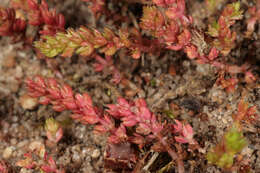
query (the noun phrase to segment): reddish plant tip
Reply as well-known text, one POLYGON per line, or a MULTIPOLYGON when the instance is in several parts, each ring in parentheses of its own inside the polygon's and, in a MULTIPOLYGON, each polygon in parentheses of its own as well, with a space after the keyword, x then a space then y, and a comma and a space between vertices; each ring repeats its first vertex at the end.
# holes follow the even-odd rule
POLYGON ((25 29, 26 25, 26 24, 25 20, 17 18, 16 17, 16 13, 14 9, 10 8, 5 9, 1 7, 0 8, 0 36, 15 36, 15 35, 23 33, 25 29))
POLYGON ((8 173, 10 171, 8 166, 7 165, 5 161, 1 160, 0 161, 0 172, 3 173, 8 173))
POLYGON ((43 30, 40 31, 40 34, 45 35, 54 35, 59 31, 64 31, 65 21, 65 19, 63 15, 61 14, 57 14, 55 9, 52 9, 50 10, 46 1, 44 0, 42 0, 40 4, 36 3, 38 2, 34 0, 27 0, 28 5, 29 7, 28 11, 29 23, 32 25, 37 26, 44 25, 43 30))
POLYGON ((47 137, 49 141, 56 143, 58 143, 61 139, 63 135, 63 129, 62 129, 60 124, 54 119, 52 118, 48 118, 45 123, 45 128, 47 137))
POLYGON ((172 126, 173 128, 173 132, 179 134, 179 136, 175 136, 175 140, 180 143, 181 143, 185 144, 183 143, 195 144, 197 143, 193 138, 194 135, 193 130, 191 126, 192 125, 187 124, 185 125, 180 122, 181 121, 175 120, 175 122, 176 124, 172 126))

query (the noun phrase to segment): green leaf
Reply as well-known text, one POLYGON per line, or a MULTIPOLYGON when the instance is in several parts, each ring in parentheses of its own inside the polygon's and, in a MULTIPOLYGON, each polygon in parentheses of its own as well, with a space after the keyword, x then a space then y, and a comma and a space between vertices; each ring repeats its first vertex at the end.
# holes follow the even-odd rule
POLYGON ((175 116, 171 110, 164 110, 163 113, 165 113, 169 118, 174 119, 175 117, 175 116))
POLYGON ((219 159, 218 155, 214 152, 208 152, 206 156, 206 158, 208 161, 208 162, 212 164, 217 163, 218 159, 219 159))
POLYGON ((150 82, 151 86, 154 87, 156 86, 156 79, 152 79, 150 82))
POLYGON ((210 36, 214 37, 218 37, 219 33, 220 26, 219 25, 217 21, 214 21, 210 26, 209 24, 208 32, 207 32, 210 36))
POLYGON ((233 165, 233 161, 234 155, 233 155, 229 153, 224 153, 219 160, 217 164, 219 167, 224 168, 229 168, 233 165))
POLYGON ((247 145, 247 141, 246 140, 243 136, 242 132, 238 131, 237 127, 233 126, 229 132, 225 134, 226 147, 229 152, 233 153, 237 153, 241 151, 242 151, 243 148, 247 145))

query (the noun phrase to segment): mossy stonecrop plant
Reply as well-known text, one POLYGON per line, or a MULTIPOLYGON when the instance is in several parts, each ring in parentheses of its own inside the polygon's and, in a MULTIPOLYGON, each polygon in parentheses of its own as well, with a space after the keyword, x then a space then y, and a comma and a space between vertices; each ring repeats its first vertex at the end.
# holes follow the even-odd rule
POLYGON ((46 135, 49 141, 56 143, 58 143, 62 137, 63 135, 63 130, 59 122, 57 121, 53 118, 48 118, 45 123, 45 127, 46 135))
POLYGON ((11 8, 5 9, 0 7, 0 36, 11 36, 17 40, 17 37, 25 34, 26 26, 30 25, 39 27, 39 35, 54 35, 58 32, 64 31, 65 20, 63 15, 57 13, 55 9, 49 9, 48 5, 46 0, 41 0, 41 4, 40 2, 39 5, 37 0, 12 0, 10 3, 11 8))
MULTIPOLYGON (((132 57, 136 59, 140 58, 143 53, 148 53, 157 54, 165 50, 184 51, 188 58, 196 60, 199 63, 205 63, 210 64, 218 69, 232 74, 234 80, 225 82, 225 84, 232 85, 237 78, 235 74, 240 73, 244 73, 246 79, 251 78, 251 82, 256 79, 250 71, 248 67, 243 66, 234 68, 234 65, 226 63, 223 57, 228 55, 235 46, 236 36, 236 32, 231 30, 232 25, 243 17, 239 2, 228 4, 223 10, 218 20, 209 25, 207 31, 200 31, 192 25, 193 19, 186 14, 186 8, 184 0, 159 1, 155 0, 153 1, 145 1, 145 5, 149 2, 150 6, 143 5, 143 14, 137 27, 120 28, 116 31, 107 27, 101 32, 94 28, 90 28, 82 26, 78 29, 69 28, 64 32, 59 32, 55 35, 43 36, 40 40, 35 42, 36 48, 47 57, 54 57, 60 55, 64 57, 70 57, 75 53, 83 56, 96 57, 96 55, 104 53, 107 56, 113 56, 118 50, 123 48, 128 50, 132 57), (212 39, 204 39, 207 37, 212 39)), ((144 3, 142 0, 140 3, 144 3)))
MULTIPOLYGON (((126 27, 120 28, 116 31, 107 27, 100 31, 94 28, 90 28, 82 26, 78 29, 69 28, 64 32, 59 32, 55 35, 49 36, 43 36, 40 40, 35 42, 35 46, 47 57, 54 57, 60 55, 64 57, 70 57, 75 53, 82 56, 97 57, 97 54, 105 54, 106 57, 115 55, 118 50, 123 48, 127 50, 133 58, 138 59, 143 53, 158 54, 166 50, 183 51, 186 53, 187 57, 201 63, 205 63, 210 64, 219 70, 232 75, 232 79, 219 78, 219 84, 229 91, 234 91, 229 88, 234 88, 238 82, 236 74, 240 73, 244 73, 246 82, 257 80, 250 70, 250 66, 237 66, 227 63, 225 58, 235 46, 236 36, 236 32, 231 29, 235 22, 243 17, 243 12, 240 8, 240 2, 231 3, 225 6, 218 20, 209 25, 207 31, 200 31, 193 26, 193 18, 186 14, 185 0, 171 0, 169 1, 157 0, 152 1, 140 1, 140 3, 149 4, 143 6, 143 14, 137 27, 126 27)), ((119 82, 119 75, 115 75, 113 80, 119 82)), ((97 4, 100 1, 90 1, 97 4)), ((100 8, 100 10, 105 8, 100 8)))
MULTIPOLYGON (((107 28, 105 28, 101 35, 97 30, 89 29, 81 27, 81 28, 77 30, 72 29, 68 29, 67 34, 61 33, 61 35, 57 34, 57 37, 45 37, 40 42, 36 42, 36 46, 47 56, 52 57, 60 54, 64 56, 71 56, 74 51, 79 54, 85 55, 89 55, 93 53, 93 49, 98 49, 103 52, 107 55, 112 55, 120 48, 127 48, 131 53, 133 58, 139 58, 142 52, 151 53, 161 47, 160 43, 158 39, 148 39, 142 36, 139 31, 135 28, 123 28, 119 29, 119 32, 115 32, 107 28), (59 47, 55 47, 56 43, 60 43, 63 45, 59 47)), ((155 9, 155 13, 157 13, 157 7, 144 7, 144 13, 142 21, 149 22, 151 23, 145 26, 154 25, 154 27, 157 31, 165 25, 166 21, 162 18, 162 14, 158 13, 161 17, 158 19, 154 19, 158 16, 151 11, 155 9), (146 18, 146 16, 152 16, 148 21, 146 18), (152 8, 152 10, 148 9, 152 8), (155 26, 158 25, 158 27, 155 26)), ((184 16, 185 8, 185 3, 181 0, 178 6, 176 14, 180 13, 176 18, 176 25, 178 20, 180 20, 188 22, 190 20, 184 16)), ((166 39, 166 36, 170 45, 173 40, 171 39, 175 37, 179 33, 171 32, 170 34, 169 29, 174 30, 173 25, 170 27, 168 27, 167 31, 163 31, 166 39)), ((169 6, 177 4, 174 0, 167 5, 169 6)), ((175 26, 175 30, 179 27, 175 26)), ((146 25, 143 22, 142 26, 146 25)))
MULTIPOLYGON (((171 145, 172 142, 185 143, 192 145, 197 145, 197 142, 193 138, 194 133, 192 127, 188 124, 184 124, 176 120, 175 124, 159 121, 156 115, 149 110, 144 99, 137 99, 134 101, 128 101, 123 98, 118 98, 117 103, 115 104, 109 104, 105 106, 109 109, 104 110, 94 106, 91 98, 88 93, 80 94, 74 94, 72 90, 68 85, 59 83, 52 78, 46 79, 39 76, 34 79, 27 79, 27 85, 29 94, 33 97, 40 97, 39 102, 42 104, 52 104, 54 110, 60 112, 66 110, 70 110, 72 113, 71 118, 80 121, 81 123, 94 125, 94 131, 102 134, 107 133, 109 134, 108 139, 108 146, 113 148, 119 145, 123 145, 128 152, 132 151, 130 144, 135 144, 141 149, 145 146, 151 145, 154 142, 153 147, 158 149, 156 150, 160 152, 168 152, 172 159, 178 162, 178 172, 183 173, 184 171, 184 167, 182 159, 171 145)), ((128 159, 129 164, 127 169, 132 169, 137 161, 137 156, 130 152, 129 155, 134 155, 128 159)), ((115 159, 120 159, 120 153, 112 153, 113 157, 119 156, 115 159)), ((58 128, 54 125, 56 133, 58 128)), ((49 124, 56 124, 52 122, 49 124)))
POLYGON ((165 7, 165 12, 170 16, 169 20, 164 19, 163 14, 159 11, 157 6, 145 6, 143 11, 144 13, 140 25, 143 30, 152 31, 152 35, 156 38, 152 39, 148 39, 142 36, 136 28, 123 28, 119 29, 119 32, 114 32, 106 27, 101 35, 97 30, 89 29, 82 27, 78 30, 70 29, 66 33, 58 33, 56 37, 44 37, 42 40, 35 43, 36 47, 40 49, 46 56, 51 57, 61 54, 63 56, 71 56, 75 52, 82 55, 88 55, 92 54, 94 49, 99 49, 101 53, 103 52, 107 55, 112 55, 120 48, 126 48, 130 50, 133 58, 139 58, 142 52, 152 53, 161 48, 165 43, 165 47, 173 49, 180 49, 187 45, 191 38, 190 33, 187 28, 190 22, 191 18, 185 15, 185 4, 184 0, 179 0, 178 2, 174 1, 163 2, 155 1, 155 5, 162 7, 165 7), (57 46, 58 42, 62 46, 57 46))
POLYGON ((248 18, 247 21, 247 30, 245 34, 248 37, 250 37, 254 31, 255 29, 255 27, 258 21, 259 23, 260 19, 260 0, 256 0, 256 4, 255 5, 251 7, 247 10, 250 16, 249 20, 248 18))
POLYGON ((25 31, 26 24, 25 20, 17 18, 16 17, 16 13, 14 9, 10 8, 5 9, 0 7, 0 36, 12 36, 16 37, 25 31))
POLYGON ((243 136, 243 134, 235 124, 228 132, 226 132, 223 138, 219 144, 218 144, 208 152, 206 157, 209 162, 210 163, 215 164, 220 167, 226 169, 228 169, 232 167, 234 162, 235 155, 242 151, 243 148, 247 145, 247 141, 246 140, 243 136))
POLYGON ((234 123, 232 127, 225 133, 223 138, 222 139, 219 144, 218 144, 208 152, 206 157, 209 162, 210 163, 215 164, 220 167, 226 169, 231 169, 234 164, 234 160, 236 155, 243 150, 243 148, 247 146, 248 143, 246 139, 243 135, 243 127, 244 123, 251 124, 255 122, 259 117, 256 113, 256 106, 249 106, 249 104, 243 99, 241 99, 238 104, 237 108, 237 112, 233 115, 232 116, 234 123))
POLYGON ((19 160, 16 162, 16 166, 23 167, 21 168, 28 169, 38 171, 39 171, 42 173, 65 173, 65 170, 62 168, 56 165, 56 163, 53 158, 53 157, 48 154, 44 145, 44 144, 37 141, 32 145, 31 143, 31 146, 29 148, 30 151, 24 154, 24 159, 19 160))
POLYGON ((76 30, 72 29, 68 29, 66 33, 60 32, 53 36, 44 36, 41 41, 35 42, 35 46, 45 55, 48 57, 53 57, 59 55, 66 57, 71 57, 75 53, 84 56, 89 56, 94 53, 95 49, 99 49, 99 52, 103 53, 108 56, 114 55, 117 50, 124 47, 130 50, 133 58, 139 58, 142 50, 148 52, 153 51, 153 47, 151 43, 149 46, 140 44, 142 40, 140 33, 135 29, 131 29, 131 32, 127 29, 120 29, 118 34, 115 34, 111 29, 107 28, 104 29, 103 33, 102 33, 95 29, 90 29, 83 26, 76 30))
POLYGON ((204 34, 199 32, 195 29, 191 29, 192 22, 192 18, 185 13, 185 0, 179 0, 177 1, 173 0, 171 1, 153 1, 154 5, 152 6, 143 6, 143 15, 139 24, 142 29, 153 37, 152 39, 147 39, 141 35, 139 31, 135 28, 129 29, 123 28, 119 29, 119 32, 115 32, 107 28, 102 32, 84 27, 77 29, 68 29, 66 33, 59 33, 55 36, 47 36, 36 42, 35 45, 42 53, 49 57, 60 55, 67 57, 71 57, 74 52, 84 56, 89 56, 97 49, 107 55, 114 55, 117 50, 123 47, 129 49, 132 53, 133 58, 139 58, 142 52, 147 52, 151 53, 158 48, 163 48, 173 50, 183 50, 190 59, 198 59, 199 62, 204 63, 210 63, 214 65, 220 63, 215 61, 218 56, 219 49, 226 56, 234 46, 235 36, 235 32, 231 32, 230 27, 238 20, 242 18, 242 12, 240 9, 240 3, 238 2, 227 5, 223 11, 218 22, 209 26, 208 34, 213 37, 217 38, 211 43, 204 40, 204 34), (206 47, 202 49, 201 45, 206 45, 206 47), (207 50, 209 47, 210 51, 207 50))
MULTIPOLYGON (((183 50, 190 59, 195 59, 201 63, 209 63, 217 67, 224 69, 227 64, 223 63, 218 57, 220 51, 223 55, 227 55, 234 46, 235 36, 236 34, 229 29, 237 20, 241 19, 242 15, 239 2, 233 3, 226 6, 218 20, 215 24, 209 25, 209 31, 204 33, 198 31, 192 27, 192 18, 186 14, 185 0, 175 0, 165 1, 161 0, 145 1, 140 0, 140 3, 149 4, 150 6, 143 6, 143 15, 139 27, 153 38, 143 36, 137 28, 120 28, 117 33, 106 27, 102 33, 93 28, 81 27, 78 29, 69 29, 65 32, 64 27, 65 23, 64 16, 56 13, 55 9, 49 9, 46 0, 42 0, 39 5, 36 0, 13 0, 11 4, 14 10, 24 10, 28 24, 41 27, 40 34, 49 36, 42 36, 40 41, 35 42, 35 46, 44 54, 48 57, 53 57, 59 55, 67 57, 71 57, 74 52, 83 56, 89 56, 96 53, 96 50, 101 53, 105 53, 107 56, 114 55, 118 49, 127 48, 131 54, 133 58, 139 58, 142 53, 157 53, 161 50, 166 49, 175 50, 183 50), (213 42, 206 42, 204 38, 207 32, 210 37, 215 38, 213 42)), ((92 0, 91 2, 97 11, 102 12, 106 2, 103 0, 92 0)))
MULTIPOLYGON (((230 30, 235 21, 241 19, 242 15, 239 2, 233 3, 226 6, 223 11, 217 22, 209 26, 208 32, 200 32, 192 26, 192 18, 186 14, 185 0, 167 0, 139 1, 151 6, 143 6, 143 15, 139 24, 138 28, 121 28, 116 31, 106 28, 101 32, 94 28, 82 27, 78 29, 70 29, 64 30, 65 19, 61 14, 57 14, 55 10, 49 10, 47 3, 43 0, 39 3, 35 0, 17 0, 12 4, 14 9, 21 9, 27 13, 28 24, 40 27, 40 31, 41 39, 34 44, 43 54, 49 57, 61 55, 65 57, 70 57, 75 53, 84 56, 92 56, 97 57, 99 52, 106 54, 106 59, 99 58, 100 65, 99 67, 111 64, 109 58, 122 48, 126 48, 130 53, 132 57, 138 59, 144 53, 155 53, 159 50, 165 50, 184 51, 190 59, 194 59, 200 63, 208 63, 221 68, 228 66, 221 61, 219 54, 227 55, 234 46, 235 38, 235 33, 230 30), (214 41, 206 41, 204 38, 208 34, 214 41), (224 30, 228 35, 224 35, 224 30), (145 35, 140 34, 145 32, 145 35)), ((173 160, 177 160, 178 170, 180 173, 184 172, 184 167, 181 155, 170 145, 174 142, 196 144, 196 142, 193 138, 193 131, 190 125, 182 123, 176 120, 174 124, 162 123, 157 116, 149 110, 144 100, 140 99, 133 101, 128 101, 119 97, 117 104, 107 105, 108 109, 103 110, 93 105, 92 100, 88 94, 73 94, 72 89, 67 85, 60 84, 54 79, 45 79, 37 76, 36 79, 27 81, 28 91, 32 97, 40 97, 40 103, 45 104, 52 104, 55 111, 71 110, 73 113, 71 117, 85 124, 91 124, 95 126, 95 131, 103 133, 105 132, 109 133, 108 143, 115 147, 118 144, 135 144, 142 148, 149 145, 154 142, 153 146, 161 152, 167 151, 173 160)), ((212 163, 216 163, 220 162, 219 166, 228 167, 233 159, 236 153, 240 151, 244 143, 240 132, 235 130, 227 133, 223 139, 220 152, 224 151, 228 151, 229 155, 224 155, 222 161, 212 159, 212 163), (235 149, 228 147, 235 141, 239 141, 241 145, 235 149)), ((105 0, 91 0, 93 7, 96 5, 96 12, 103 12, 105 0)), ((51 130, 53 132, 49 138, 58 142, 61 136, 54 138, 59 129, 51 122, 55 130, 51 130)), ((133 165, 138 161, 135 155, 127 160, 133 165)), ((9 21, 9 18, 2 18, 2 21, 9 21)), ((3 28, 10 25, 5 24, 1 25, 3 28)), ((132 145, 124 145, 126 149, 132 145)), ((50 130, 48 126, 45 130, 50 130)), ((14 19, 10 18, 13 23, 14 19)), ((222 158, 222 154, 218 155, 222 158)))
MULTIPOLYGON (((220 51, 223 55, 227 55, 234 46, 236 33, 229 28, 238 20, 242 18, 242 13, 239 2, 228 4, 224 9, 218 21, 209 26, 208 32, 200 32, 192 26, 192 18, 186 14, 185 0, 175 0, 165 1, 161 0, 145 1, 140 0, 141 3, 150 5, 143 5, 143 14, 138 27, 126 27, 120 28, 115 31, 112 29, 106 28, 101 32, 94 28, 82 27, 75 29, 70 28, 64 31, 65 20, 63 15, 56 13, 55 9, 49 9, 46 0, 43 0, 38 4, 36 0, 13 0, 11 4, 14 10, 24 10, 26 19, 28 19, 28 24, 40 27, 39 35, 42 35, 40 40, 35 42, 35 46, 47 57, 53 57, 59 55, 66 57, 70 57, 75 53, 85 56, 89 56, 96 57, 96 53, 103 53, 107 56, 113 56, 120 48, 126 48, 133 58, 139 58, 144 53, 148 53, 157 54, 167 49, 178 51, 183 50, 190 59, 195 59, 200 63, 208 63, 222 70, 226 70, 229 65, 224 62, 219 54, 220 51), (206 41, 205 36, 211 36, 213 41, 206 41), (141 34, 145 31, 145 35, 141 34)), ((96 7, 96 12, 101 13, 105 11, 106 2, 102 0, 91 0, 92 5, 96 7)), ((245 69, 238 72, 239 73, 251 74, 245 69)))
POLYGON ((231 31, 230 27, 234 24, 236 20, 239 20, 243 18, 242 12, 240 9, 240 2, 236 2, 226 6, 218 20, 209 25, 208 34, 214 38, 213 45, 220 50, 223 55, 228 55, 231 49, 235 46, 236 32, 232 31, 231 31))

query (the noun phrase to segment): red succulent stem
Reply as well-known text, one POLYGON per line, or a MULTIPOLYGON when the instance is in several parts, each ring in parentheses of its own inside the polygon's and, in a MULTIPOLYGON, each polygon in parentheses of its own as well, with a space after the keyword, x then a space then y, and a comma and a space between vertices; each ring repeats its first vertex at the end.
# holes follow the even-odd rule
POLYGON ((42 0, 40 4, 39 4, 34 0, 27 0, 28 7, 29 7, 27 11, 28 12, 29 24, 33 25, 34 26, 40 26, 44 25, 43 30, 40 31, 40 34, 45 35, 54 35, 59 31, 64 31, 65 21, 64 15, 57 13, 55 9, 49 9, 48 5, 46 1, 47 0, 42 0))
POLYGON ((171 157, 172 159, 177 161, 178 165, 177 163, 178 167, 178 173, 183 173, 185 172, 184 168, 184 164, 182 159, 180 158, 182 157, 178 157, 177 153, 171 148, 169 144, 166 140, 162 135, 163 134, 159 133, 155 135, 160 143, 164 146, 168 153, 171 157))
POLYGON ((16 13, 14 9, 10 8, 4 9, 5 8, 0 8, 0 36, 13 36, 20 33, 23 33, 25 29, 26 25, 26 24, 25 20, 16 18, 16 13))
POLYGON ((82 95, 73 93, 72 89, 67 85, 62 85, 56 82, 56 80, 51 78, 47 79, 37 76, 35 80, 27 79, 27 86, 29 93, 32 97, 39 97, 41 104, 53 104, 53 109, 60 112, 66 109, 73 112, 72 118, 78 120, 84 124, 95 124, 95 131, 103 133, 109 133, 108 142, 115 144, 128 141, 137 144, 142 147, 145 143, 145 138, 157 139, 166 150, 172 158, 172 159, 177 161, 178 165, 178 173, 184 173, 184 168, 182 158, 178 156, 167 141, 167 137, 163 137, 162 132, 164 125, 158 121, 154 113, 149 110, 144 99, 138 99, 133 102, 129 102, 123 98, 118 98, 117 104, 113 104, 107 105, 108 110, 102 111, 93 105, 91 97, 86 93, 82 95), (127 133, 127 127, 135 127, 135 132, 133 136, 129 137, 127 133), (120 120, 120 125, 115 125, 114 119, 120 120))
POLYGON ((26 25, 29 24, 35 26, 40 26, 42 30, 38 32, 42 35, 55 35, 57 31, 61 32, 64 31, 65 22, 65 18, 62 14, 56 13, 56 9, 49 9, 48 5, 46 1, 47 0, 41 0, 41 1, 40 5, 36 0, 26 0, 22 1, 18 1, 16 2, 12 1, 12 7, 14 8, 0 8, 0 36, 17 36, 25 33, 26 25), (16 14, 16 10, 23 10, 25 13, 28 20, 28 22, 22 17, 18 18, 17 16, 21 16, 16 14))

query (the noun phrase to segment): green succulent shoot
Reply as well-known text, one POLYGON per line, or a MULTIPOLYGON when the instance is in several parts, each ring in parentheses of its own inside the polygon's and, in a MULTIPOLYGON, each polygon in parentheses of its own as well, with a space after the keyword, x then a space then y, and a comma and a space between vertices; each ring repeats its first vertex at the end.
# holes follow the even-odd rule
POLYGON ((227 169, 232 167, 234 160, 235 155, 242 151, 243 148, 247 145, 247 141, 243 136, 242 132, 240 131, 236 125, 234 125, 224 136, 222 141, 208 152, 206 157, 209 163, 214 164, 222 168, 223 168, 227 169))
POLYGON ((247 145, 247 141, 246 140, 243 136, 243 134, 242 132, 238 130, 236 126, 233 126, 230 130, 230 131, 226 133, 224 137, 226 142, 226 147, 227 151, 231 152, 229 153, 233 153, 235 154, 242 151, 243 148, 247 145))

